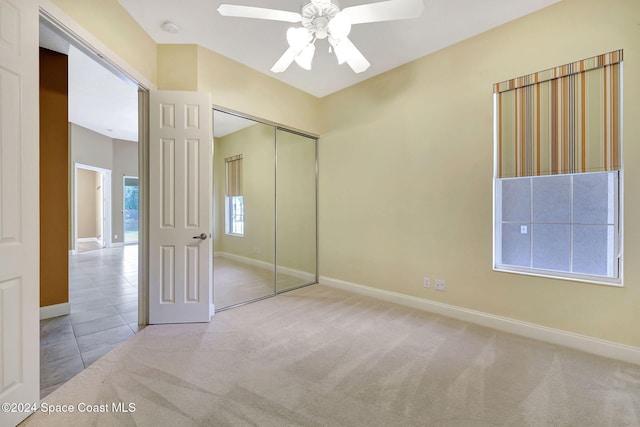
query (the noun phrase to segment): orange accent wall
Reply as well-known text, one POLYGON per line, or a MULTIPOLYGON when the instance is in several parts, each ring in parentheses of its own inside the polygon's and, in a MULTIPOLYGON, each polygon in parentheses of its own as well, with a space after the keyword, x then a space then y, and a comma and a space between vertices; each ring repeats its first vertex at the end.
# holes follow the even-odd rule
POLYGON ((68 59, 67 55, 40 48, 40 244, 40 307, 68 302, 68 283, 69 201, 68 178, 69 164, 68 147, 69 143, 68 130, 68 59))

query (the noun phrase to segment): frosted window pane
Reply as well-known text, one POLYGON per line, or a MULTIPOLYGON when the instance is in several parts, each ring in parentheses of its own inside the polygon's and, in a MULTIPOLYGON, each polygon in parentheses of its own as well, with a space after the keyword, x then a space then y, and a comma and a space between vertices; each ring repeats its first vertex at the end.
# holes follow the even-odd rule
POLYGON ((571 187, 570 176, 564 175, 563 176, 537 177, 533 179, 533 222, 552 223, 556 223, 561 222, 566 223, 570 222, 571 214, 571 187))
POLYGON ((510 179, 501 181, 502 197, 502 221, 517 221, 530 222, 531 212, 531 180, 528 178, 524 179, 510 179))
POLYGON ((607 224, 609 219, 613 219, 614 199, 609 193, 614 191, 612 187, 610 190, 609 179, 610 173, 605 172, 603 173, 597 173, 579 174, 574 176, 574 223, 587 224, 607 224))
POLYGON ((532 260, 533 268, 545 269, 549 270, 570 271, 570 225, 566 224, 532 224, 532 237, 533 241, 532 248, 532 260))
POLYGON ((544 270, 574 275, 589 275, 605 277, 618 277, 617 237, 618 172, 599 172, 568 175, 561 175, 507 179, 499 180, 496 195, 499 211, 496 233, 496 263, 506 267, 511 266, 523 269, 544 270), (526 232, 522 233, 522 226, 526 226, 526 232))
POLYGON ((613 239, 613 226, 597 226, 575 225, 573 232, 573 272, 606 276, 613 273, 612 268, 613 257, 609 255, 613 253, 614 242, 613 239))
MULTIPOLYGON (((502 224, 502 258, 501 263, 505 265, 531 267, 531 254, 530 233, 525 234, 521 234, 521 224, 502 224)), ((529 224, 527 224, 527 230, 531 230, 529 224)))

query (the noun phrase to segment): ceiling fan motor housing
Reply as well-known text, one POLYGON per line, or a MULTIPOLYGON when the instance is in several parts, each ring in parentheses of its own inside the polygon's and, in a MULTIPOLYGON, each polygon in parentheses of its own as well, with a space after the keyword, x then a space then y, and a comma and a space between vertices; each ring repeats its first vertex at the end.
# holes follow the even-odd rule
POLYGON ((302 25, 311 33, 315 33, 316 38, 321 39, 325 39, 328 35, 328 24, 336 15, 340 10, 338 5, 328 0, 312 0, 311 2, 303 6, 301 11, 302 21, 302 25))

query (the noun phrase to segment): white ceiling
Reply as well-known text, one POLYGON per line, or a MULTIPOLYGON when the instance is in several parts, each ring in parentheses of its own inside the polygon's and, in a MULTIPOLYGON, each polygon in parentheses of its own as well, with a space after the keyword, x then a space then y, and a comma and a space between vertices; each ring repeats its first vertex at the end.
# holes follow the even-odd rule
MULTIPOLYGON (((288 47, 285 35, 287 28, 295 24, 283 22, 244 18, 222 17, 216 10, 221 3, 238 4, 299 12, 306 0, 117 0, 157 43, 187 43, 198 44, 318 97, 322 97, 386 71, 528 14, 555 3, 560 0, 424 0, 425 8, 421 17, 415 19, 354 25, 351 31, 350 38, 372 65, 367 71, 356 75, 346 64, 338 65, 334 54, 329 53, 327 40, 317 40, 313 69, 307 72, 293 63, 284 73, 274 74, 269 70, 288 47), (181 28, 178 33, 170 33, 163 30, 160 25, 168 19, 174 22, 181 28)), ((341 8, 376 1, 374 0, 341 0, 341 8)))
MULTIPOLYGON (((294 63, 284 73, 274 74, 269 70, 287 48, 285 33, 290 23, 255 19, 222 17, 216 10, 221 2, 293 11, 299 11, 306 0, 117 0, 157 43, 198 44, 318 97, 322 97, 483 32, 553 4, 561 0, 424 0, 425 8, 421 17, 416 19, 354 25, 349 37, 370 62, 372 67, 357 75, 346 64, 338 65, 333 54, 329 54, 327 40, 316 41, 316 53, 311 71, 303 70, 294 63), (167 19, 175 22, 180 28, 179 33, 168 33, 160 27, 167 19)), ((41 46, 69 55, 69 119, 74 123, 115 139, 137 141, 137 87, 130 82, 126 82, 74 47, 56 32, 41 24, 40 36, 41 46)), ((371 0, 343 0, 340 6, 345 7, 372 2, 371 0)))
POLYGON ((69 97, 69 121, 111 138, 132 141, 138 141, 138 101, 137 86, 132 82, 123 80, 69 43, 69 41, 46 25, 40 24, 40 46, 64 54, 68 55, 69 97))
POLYGON ((108 70, 99 65, 95 61, 71 46, 69 54, 69 113, 71 121, 79 125, 115 139, 138 141, 138 89, 136 85, 124 81, 108 70))

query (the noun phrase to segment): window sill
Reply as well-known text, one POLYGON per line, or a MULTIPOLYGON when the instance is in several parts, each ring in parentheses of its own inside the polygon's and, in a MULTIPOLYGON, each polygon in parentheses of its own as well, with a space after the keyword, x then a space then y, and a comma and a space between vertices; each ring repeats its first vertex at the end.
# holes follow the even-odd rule
POLYGON ((622 280, 622 278, 609 278, 597 276, 591 276, 557 272, 545 270, 521 269, 511 266, 499 265, 493 267, 493 271, 546 278, 552 279, 565 280, 600 285, 618 287, 624 287, 622 280))

